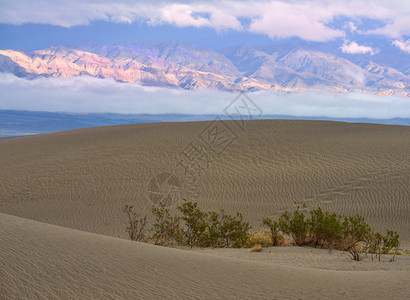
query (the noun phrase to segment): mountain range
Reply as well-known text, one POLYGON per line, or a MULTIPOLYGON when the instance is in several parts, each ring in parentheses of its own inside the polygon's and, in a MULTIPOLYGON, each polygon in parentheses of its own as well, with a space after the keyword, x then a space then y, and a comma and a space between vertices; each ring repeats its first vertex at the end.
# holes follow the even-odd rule
POLYGON ((407 54, 395 60, 395 64, 379 55, 346 55, 336 48, 294 43, 255 47, 243 45, 226 49, 214 50, 196 46, 178 41, 171 41, 162 43, 138 42, 115 45, 104 45, 90 44, 72 47, 53 47, 41 50, 0 50, 0 72, 13 74, 19 77, 30 79, 41 77, 71 78, 77 76, 90 76, 100 78, 112 78, 118 81, 133 83, 149 86, 158 86, 189 89, 211 88, 224 91, 244 91, 275 90, 283 92, 324 91, 333 93, 360 92, 382 95, 410 96, 410 60, 407 54))

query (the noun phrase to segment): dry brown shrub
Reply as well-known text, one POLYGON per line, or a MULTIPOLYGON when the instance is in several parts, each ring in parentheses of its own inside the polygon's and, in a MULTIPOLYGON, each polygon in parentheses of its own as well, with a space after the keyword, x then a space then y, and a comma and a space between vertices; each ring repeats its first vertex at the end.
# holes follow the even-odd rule
POLYGON ((270 247, 272 243, 271 241, 270 234, 266 232, 258 232, 250 234, 249 234, 247 239, 245 243, 245 247, 250 248, 256 245, 260 245, 263 247, 270 247))
POLYGON ((258 245, 254 245, 251 250, 253 252, 260 252, 264 249, 263 248, 260 244, 256 244, 258 245))

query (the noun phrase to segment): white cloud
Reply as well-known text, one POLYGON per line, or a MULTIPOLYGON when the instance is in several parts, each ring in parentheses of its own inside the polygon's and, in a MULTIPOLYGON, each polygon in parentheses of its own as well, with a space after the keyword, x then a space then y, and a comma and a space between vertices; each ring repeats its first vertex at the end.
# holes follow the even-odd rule
POLYGON ((306 40, 317 41, 325 41, 345 36, 345 30, 352 30, 352 26, 342 29, 333 28, 329 24, 338 17, 345 17, 359 19, 363 17, 385 22, 385 26, 370 30, 360 30, 361 34, 376 33, 395 38, 399 38, 405 35, 410 35, 410 28, 408 18, 410 14, 410 2, 406 0, 375 0, 371 2, 363 0, 303 0, 295 1, 276 0, 256 1, 252 0, 236 1, 230 0, 220 1, 212 0, 182 1, 137 1, 126 0, 111 2, 88 0, 71 0, 68 6, 65 0, 16 0, 3 2, 0 12, 0 22, 13 24, 34 23, 49 24, 67 27, 79 25, 85 25, 97 20, 131 23, 138 21, 142 21, 152 25, 165 24, 180 27, 192 26, 213 28, 218 31, 229 30, 247 30, 253 33, 263 34, 273 38, 299 37, 306 40), (245 26, 239 21, 243 18, 250 20, 250 26, 245 26))
POLYGON ((392 44, 399 48, 401 50, 405 52, 410 53, 410 40, 405 41, 395 40, 392 44))
POLYGON ((170 24, 179 27, 185 27, 189 26, 198 27, 211 27, 217 30, 230 29, 241 30, 242 28, 241 24, 237 18, 231 15, 222 13, 224 12, 211 6, 199 5, 175 4, 169 4, 161 8, 159 15, 149 18, 151 26, 159 23, 162 24, 170 24))
POLYGON ((357 30, 357 29, 356 25, 352 22, 350 22, 352 21, 348 22, 344 25, 344 29, 346 29, 352 33, 356 32, 357 30))
MULTIPOLYGON (((0 102, 0 109, 7 109, 64 112, 83 112, 144 113, 154 114, 173 113, 196 114, 222 114, 225 108, 238 94, 211 90, 203 90, 191 91, 152 87, 145 87, 134 84, 116 82, 110 79, 100 79, 89 77, 79 77, 63 80, 55 78, 45 79, 27 80, 8 74, 0 74, 0 88, 2 95, 0 102)), ((283 94, 272 91, 262 91, 247 94, 262 110, 264 114, 331 117, 338 118, 346 117, 355 118, 363 117, 372 118, 410 118, 410 99, 390 96, 379 96, 356 93, 336 95, 324 93, 301 93, 283 94)))
POLYGON ((160 19, 159 22, 173 24, 179 27, 193 26, 194 27, 210 27, 211 23, 209 19, 205 17, 196 17, 192 15, 199 10, 195 10, 192 6, 184 4, 173 4, 162 8, 161 9, 160 19))
POLYGON ((330 28, 325 24, 331 21, 333 17, 331 12, 323 7, 314 7, 310 4, 298 4, 275 1, 265 3, 254 4, 251 11, 245 4, 240 13, 245 15, 254 12, 253 15, 254 18, 249 27, 250 32, 265 34, 272 38, 283 38, 295 36, 306 40, 319 41, 331 40, 338 37, 342 37, 346 34, 343 31, 330 28))
POLYGON ((406 0, 396 1, 382 0, 378 0, 372 2, 368 5, 369 15, 365 15, 386 22, 386 25, 375 29, 364 32, 370 34, 379 34, 387 36, 393 38, 400 38, 403 36, 410 36, 410 24, 409 20, 410 10, 410 1, 406 0), (378 11, 372 12, 376 7, 378 11))
POLYGON ((346 42, 342 45, 341 49, 343 53, 354 54, 367 54, 374 55, 378 53, 380 51, 369 46, 358 45, 355 41, 348 43, 350 42, 344 41, 346 42))

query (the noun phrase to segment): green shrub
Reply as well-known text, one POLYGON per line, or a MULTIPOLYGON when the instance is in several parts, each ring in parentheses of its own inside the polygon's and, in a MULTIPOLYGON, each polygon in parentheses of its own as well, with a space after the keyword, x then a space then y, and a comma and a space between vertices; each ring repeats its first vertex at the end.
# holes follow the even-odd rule
POLYGON ((220 232, 223 243, 222 247, 231 247, 229 246, 238 247, 242 247, 245 243, 248 235, 248 231, 249 231, 251 227, 249 223, 244 221, 242 214, 238 212, 235 217, 227 214, 221 209, 220 216, 221 219, 220 224, 220 232))
POLYGON ((345 217, 342 225, 342 239, 339 244, 341 249, 347 251, 352 259, 356 261, 361 260, 359 242, 365 242, 371 231, 370 227, 365 221, 364 217, 359 215, 353 216, 345 217))
POLYGON ((157 206, 152 206, 151 212, 154 216, 155 220, 153 226, 154 233, 152 237, 156 244, 165 244, 170 243, 172 244, 176 242, 180 243, 182 235, 182 230, 180 226, 180 221, 179 217, 171 215, 169 209, 162 202, 157 206))
POLYGON ((241 247, 245 244, 250 228, 249 223, 244 221, 242 214, 238 213, 234 216, 227 214, 221 209, 219 213, 212 211, 208 212, 204 212, 199 209, 197 203, 186 201, 177 209, 182 213, 181 220, 183 220, 185 224, 185 230, 183 235, 184 239, 184 243, 192 248, 193 246, 210 247, 241 247))
POLYGON ((208 226, 207 219, 207 213, 203 212, 197 207, 197 203, 185 200, 181 206, 178 206, 178 210, 183 214, 181 218, 185 223, 185 229, 183 237, 184 237, 185 244, 190 246, 191 248, 200 244, 206 239, 206 230, 208 226))
MULTIPOLYGON (((335 248, 340 250, 347 251, 348 255, 354 260, 359 261, 362 253, 371 253, 373 260, 373 254, 379 255, 379 259, 381 254, 391 253, 392 249, 395 248, 394 254, 397 254, 399 243, 399 235, 395 232, 388 229, 385 236, 378 233, 374 233, 365 221, 364 217, 359 215, 343 217, 334 213, 324 211, 319 207, 310 211, 310 218, 306 218, 305 214, 297 208, 292 214, 287 211, 280 216, 277 222, 267 218, 263 219, 263 225, 269 228, 271 237, 271 244, 274 246, 279 244, 279 238, 281 238, 281 232, 287 235, 293 240, 294 244, 301 246, 310 244, 315 247, 319 245, 330 249, 335 248)), ((390 261, 394 261, 394 257, 390 261)))
POLYGON ((274 221, 268 218, 264 218, 266 219, 263 219, 263 225, 267 226, 269 228, 270 232, 271 244, 272 246, 276 246, 280 245, 281 241, 283 240, 283 236, 280 232, 280 226, 278 221, 274 221))
POLYGON ((383 241, 382 253, 385 254, 389 253, 393 248, 398 248, 399 246, 399 236, 397 232, 389 230, 386 230, 386 236, 384 236, 382 237, 383 241))
POLYGON ((182 214, 181 220, 185 221, 185 230, 183 235, 185 244, 191 247, 195 246, 199 246, 206 238, 206 234, 205 232, 208 226, 207 219, 207 213, 203 212, 198 208, 198 204, 194 202, 184 200, 184 203, 177 208, 182 214))
POLYGON ((221 221, 217 212, 212 211, 207 213, 207 225, 206 229, 201 238, 202 242, 201 241, 201 246, 206 247, 221 247, 222 245, 222 238, 220 230, 221 226, 221 221))
MULTIPOLYGON (((206 247, 258 247, 276 246, 282 244, 285 239, 284 234, 288 235, 297 246, 310 245, 337 249, 347 251, 352 260, 360 261, 362 252, 369 253, 374 254, 380 258, 382 254, 390 253, 395 247, 393 262, 399 246, 399 236, 396 231, 386 230, 386 236, 373 232, 370 227, 365 221, 364 217, 359 215, 343 217, 334 213, 325 212, 319 207, 310 211, 310 219, 297 208, 292 214, 287 211, 281 215, 277 221, 267 218, 263 219, 263 225, 269 228, 269 232, 248 233, 251 228, 250 224, 243 220, 242 214, 238 212, 235 216, 230 215, 221 209, 219 213, 214 211, 205 212, 199 209, 197 203, 185 200, 177 209, 181 216, 175 216, 171 214, 169 209, 162 202, 157 206, 153 206, 151 210, 154 218, 152 239, 158 244, 177 243, 182 245, 206 247)), ((147 228, 147 217, 141 217, 133 210, 133 206, 126 205, 123 209, 128 218, 128 225, 126 229, 130 239, 136 241, 145 240, 145 235, 147 228)))
POLYGON ((377 255, 380 262, 381 259, 381 254, 389 254, 393 248, 395 248, 394 255, 391 261, 394 261, 395 256, 398 251, 399 243, 399 236, 397 232, 389 230, 386 230, 386 235, 384 236, 376 231, 376 233, 372 232, 367 236, 365 249, 366 253, 370 253, 373 261, 373 254, 377 255))
POLYGON ((370 231, 365 238, 365 242, 364 251, 366 254, 366 258, 368 253, 372 254, 371 255, 371 259, 373 260, 373 254, 376 254, 376 258, 377 256, 377 252, 379 248, 379 246, 381 242, 382 241, 381 236, 379 233, 375 233, 372 231, 370 231))
POLYGON ((285 212, 279 219, 279 226, 280 230, 291 237, 294 241, 296 245, 301 246, 308 244, 311 241, 308 239, 309 227, 309 222, 305 218, 304 212, 300 212, 299 207, 294 211, 293 218, 290 212, 285 212))
POLYGON ((311 217, 309 221, 309 228, 311 239, 314 244, 314 248, 321 244, 321 248, 325 247, 334 247, 337 242, 341 239, 342 235, 342 227, 341 216, 339 216, 335 213, 323 212, 319 206, 317 209, 310 211, 311 217))

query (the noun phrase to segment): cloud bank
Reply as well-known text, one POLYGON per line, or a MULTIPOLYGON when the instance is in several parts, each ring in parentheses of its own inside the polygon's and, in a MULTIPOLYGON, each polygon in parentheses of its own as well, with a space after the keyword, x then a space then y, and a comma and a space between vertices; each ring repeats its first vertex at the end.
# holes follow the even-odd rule
MULTIPOLYGON (((152 114, 177 113, 188 114, 223 114, 223 110, 238 95, 233 93, 205 90, 190 91, 153 87, 146 87, 134 84, 120 83, 110 79, 102 79, 87 77, 79 77, 62 80, 56 78, 29 80, 18 78, 9 74, 0 74, 0 88, 2 95, 0 102, 0 109, 85 113, 97 112, 128 113, 139 114, 143 113, 152 114)), ((271 91, 265 91, 247 94, 260 107, 264 114, 322 117, 347 118, 375 118, 379 119, 396 118, 410 118, 410 99, 390 96, 379 96, 356 93, 336 95, 321 93, 306 93, 282 94, 271 91)))
POLYGON ((220 32, 227 30, 245 31, 253 33, 266 35, 272 38, 298 37, 305 40, 316 41, 326 41, 346 36, 346 31, 356 30, 355 22, 359 23, 362 18, 380 21, 383 25, 376 28, 359 30, 361 34, 375 33, 395 38, 399 38, 405 35, 410 35, 410 28, 408 18, 410 14, 410 2, 406 0, 375 0, 371 1, 359 0, 303 0, 293 1, 275 0, 257 1, 251 0, 237 1, 229 0, 223 1, 209 0, 185 1, 181 0, 173 1, 146 1, 122 0, 113 2, 89 0, 71 0, 69 5, 63 0, 17 0, 2 2, 0 13, 0 22, 10 24, 38 23, 69 27, 80 25, 86 25, 96 20, 123 23, 144 22, 153 26, 166 24, 178 27, 208 27, 220 32), (332 27, 332 22, 341 17, 349 19, 347 23, 339 28, 332 27))
POLYGON ((367 54, 374 55, 378 53, 379 52, 378 50, 368 46, 359 45, 355 42, 354 41, 352 42, 346 42, 342 45, 341 49, 343 53, 354 54, 367 54))
POLYGON ((401 50, 410 54, 410 40, 405 41, 395 40, 392 44, 399 48, 401 50))

